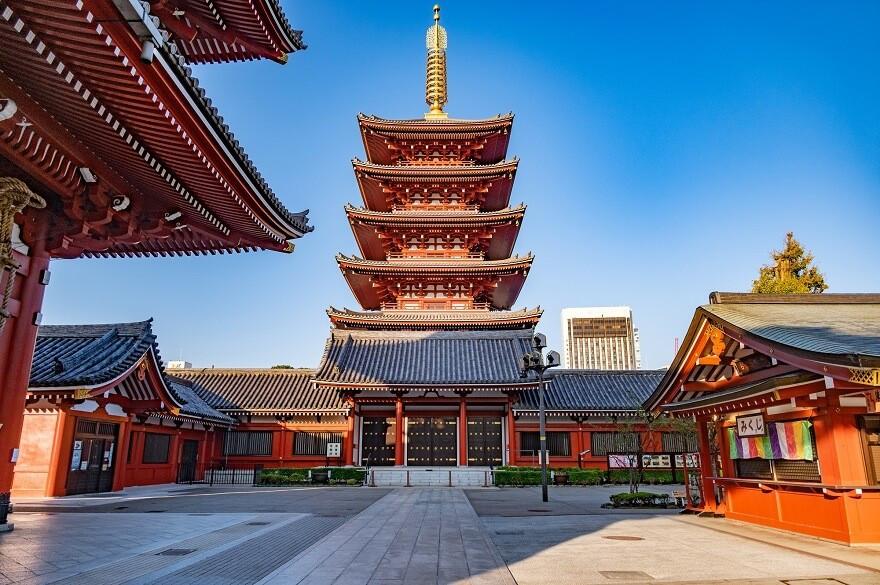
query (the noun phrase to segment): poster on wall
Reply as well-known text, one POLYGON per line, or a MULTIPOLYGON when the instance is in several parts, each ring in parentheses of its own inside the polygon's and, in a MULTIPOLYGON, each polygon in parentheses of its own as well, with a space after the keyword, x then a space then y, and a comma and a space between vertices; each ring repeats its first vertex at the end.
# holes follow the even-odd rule
POLYGON ((70 470, 79 470, 82 457, 82 447, 83 443, 80 439, 79 441, 74 441, 73 448, 70 470))
POLYGON ((688 494, 691 506, 696 507, 702 506, 703 499, 702 494, 702 485, 700 473, 699 471, 692 471, 688 470, 688 494))
POLYGON ((671 468, 671 456, 668 454, 651 454, 642 456, 642 467, 647 468, 671 468))
POLYGON ((610 468, 625 468, 636 467, 638 463, 638 459, 636 455, 616 454, 608 454, 608 464, 610 468))

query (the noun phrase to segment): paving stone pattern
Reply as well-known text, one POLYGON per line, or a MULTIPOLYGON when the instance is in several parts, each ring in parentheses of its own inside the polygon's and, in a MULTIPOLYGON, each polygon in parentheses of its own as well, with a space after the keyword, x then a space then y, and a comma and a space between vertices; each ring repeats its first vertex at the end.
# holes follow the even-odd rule
POLYGON ((262 578, 301 552, 344 523, 345 519, 338 517, 321 517, 313 516, 301 520, 290 526, 281 527, 254 538, 222 554, 215 555, 151 582, 160 583, 164 585, 191 585, 199 583, 217 585, 246 585, 258 582, 262 578))
POLYGON ((360 514, 296 559, 263 580, 259 585, 367 585, 424 585, 453 583, 463 581, 476 585, 516 585, 512 577, 482 527, 474 511, 460 489, 397 489, 360 514))

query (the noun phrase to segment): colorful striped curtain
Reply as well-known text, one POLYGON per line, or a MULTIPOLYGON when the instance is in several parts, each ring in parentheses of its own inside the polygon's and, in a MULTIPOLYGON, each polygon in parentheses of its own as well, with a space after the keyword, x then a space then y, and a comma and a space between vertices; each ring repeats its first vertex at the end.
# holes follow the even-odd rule
POLYGON ((735 428, 728 428, 728 434, 730 449, 730 458, 735 459, 748 459, 753 458, 770 459, 815 460, 815 453, 810 429, 813 423, 805 420, 799 421, 766 424, 767 432, 765 436, 742 438, 737 437, 735 428))

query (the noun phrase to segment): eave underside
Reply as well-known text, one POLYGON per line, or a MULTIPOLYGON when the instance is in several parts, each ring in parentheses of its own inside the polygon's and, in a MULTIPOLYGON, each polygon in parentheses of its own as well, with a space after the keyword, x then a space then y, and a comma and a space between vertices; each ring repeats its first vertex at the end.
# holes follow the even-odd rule
POLYGON ((262 196, 248 186, 248 173, 233 170, 250 162, 237 160, 211 126, 213 114, 202 112, 186 93, 190 80, 177 78, 172 66, 157 55, 155 64, 140 74, 141 61, 127 59, 126 52, 137 49, 131 33, 119 18, 104 25, 94 22, 102 17, 76 5, 33 2, 16 4, 16 12, 7 7, 0 16, 0 95, 17 101, 20 117, 0 130, 0 153, 59 198, 72 224, 63 228, 69 244, 63 256, 191 253, 257 249, 288 250, 286 239, 303 235, 284 226, 286 209, 270 210, 271 202, 258 203, 262 196), (85 196, 90 198, 88 213, 86 220, 95 221, 79 242, 69 239, 84 230, 81 205, 74 200, 85 196), (114 197, 128 196, 132 204, 122 213, 109 208, 114 197), (88 166, 98 177, 97 183, 84 184, 77 169, 88 166), (165 221, 165 215, 180 211, 180 219, 165 221))
POLYGON ((211 63, 268 58, 283 63, 287 61, 287 54, 307 48, 302 39, 302 32, 292 29, 282 9, 276 0, 255 0, 251 2, 238 2, 231 0, 172 0, 164 3, 155 2, 152 10, 172 33, 172 39, 190 63, 211 63), (175 12, 183 13, 175 17, 175 12))
POLYGON ((332 308, 327 311, 334 327, 341 329, 374 330, 479 330, 506 329, 532 329, 537 326, 543 312, 540 308, 515 311, 466 310, 454 311, 407 311, 399 310, 358 312, 345 309, 340 311, 332 308))

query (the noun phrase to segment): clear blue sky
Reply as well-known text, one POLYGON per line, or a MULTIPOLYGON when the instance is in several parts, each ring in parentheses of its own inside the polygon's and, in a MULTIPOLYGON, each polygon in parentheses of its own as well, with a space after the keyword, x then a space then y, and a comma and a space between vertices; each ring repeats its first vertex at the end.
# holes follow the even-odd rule
MULTIPOLYGON (((738 2, 734 3, 602 2, 561 3, 471 2, 443 2, 443 22, 449 33, 449 114, 470 119, 513 110, 516 114, 509 155, 522 158, 512 200, 529 205, 516 250, 538 256, 517 305, 545 307, 541 329, 559 346, 559 311, 565 306, 631 304, 641 334, 644 366, 661 367, 671 361, 674 337, 682 337, 695 308, 713 290, 745 290, 789 229, 813 252, 833 292, 880 291, 876 258, 880 245, 880 3, 738 2)), ((269 62, 198 67, 198 76, 263 174, 291 209, 309 208, 317 231, 298 241, 294 255, 265 253, 187 258, 55 261, 44 310, 44 323, 116 322, 154 317, 164 359, 186 358, 198 366, 317 365, 329 330, 325 307, 357 306, 334 261, 335 252, 357 252, 342 206, 360 200, 349 161, 364 154, 355 119, 357 111, 388 117, 418 117, 424 113, 424 30, 431 20, 432 2, 283 2, 292 24, 304 30, 309 50, 294 54, 286 66, 269 62)))

